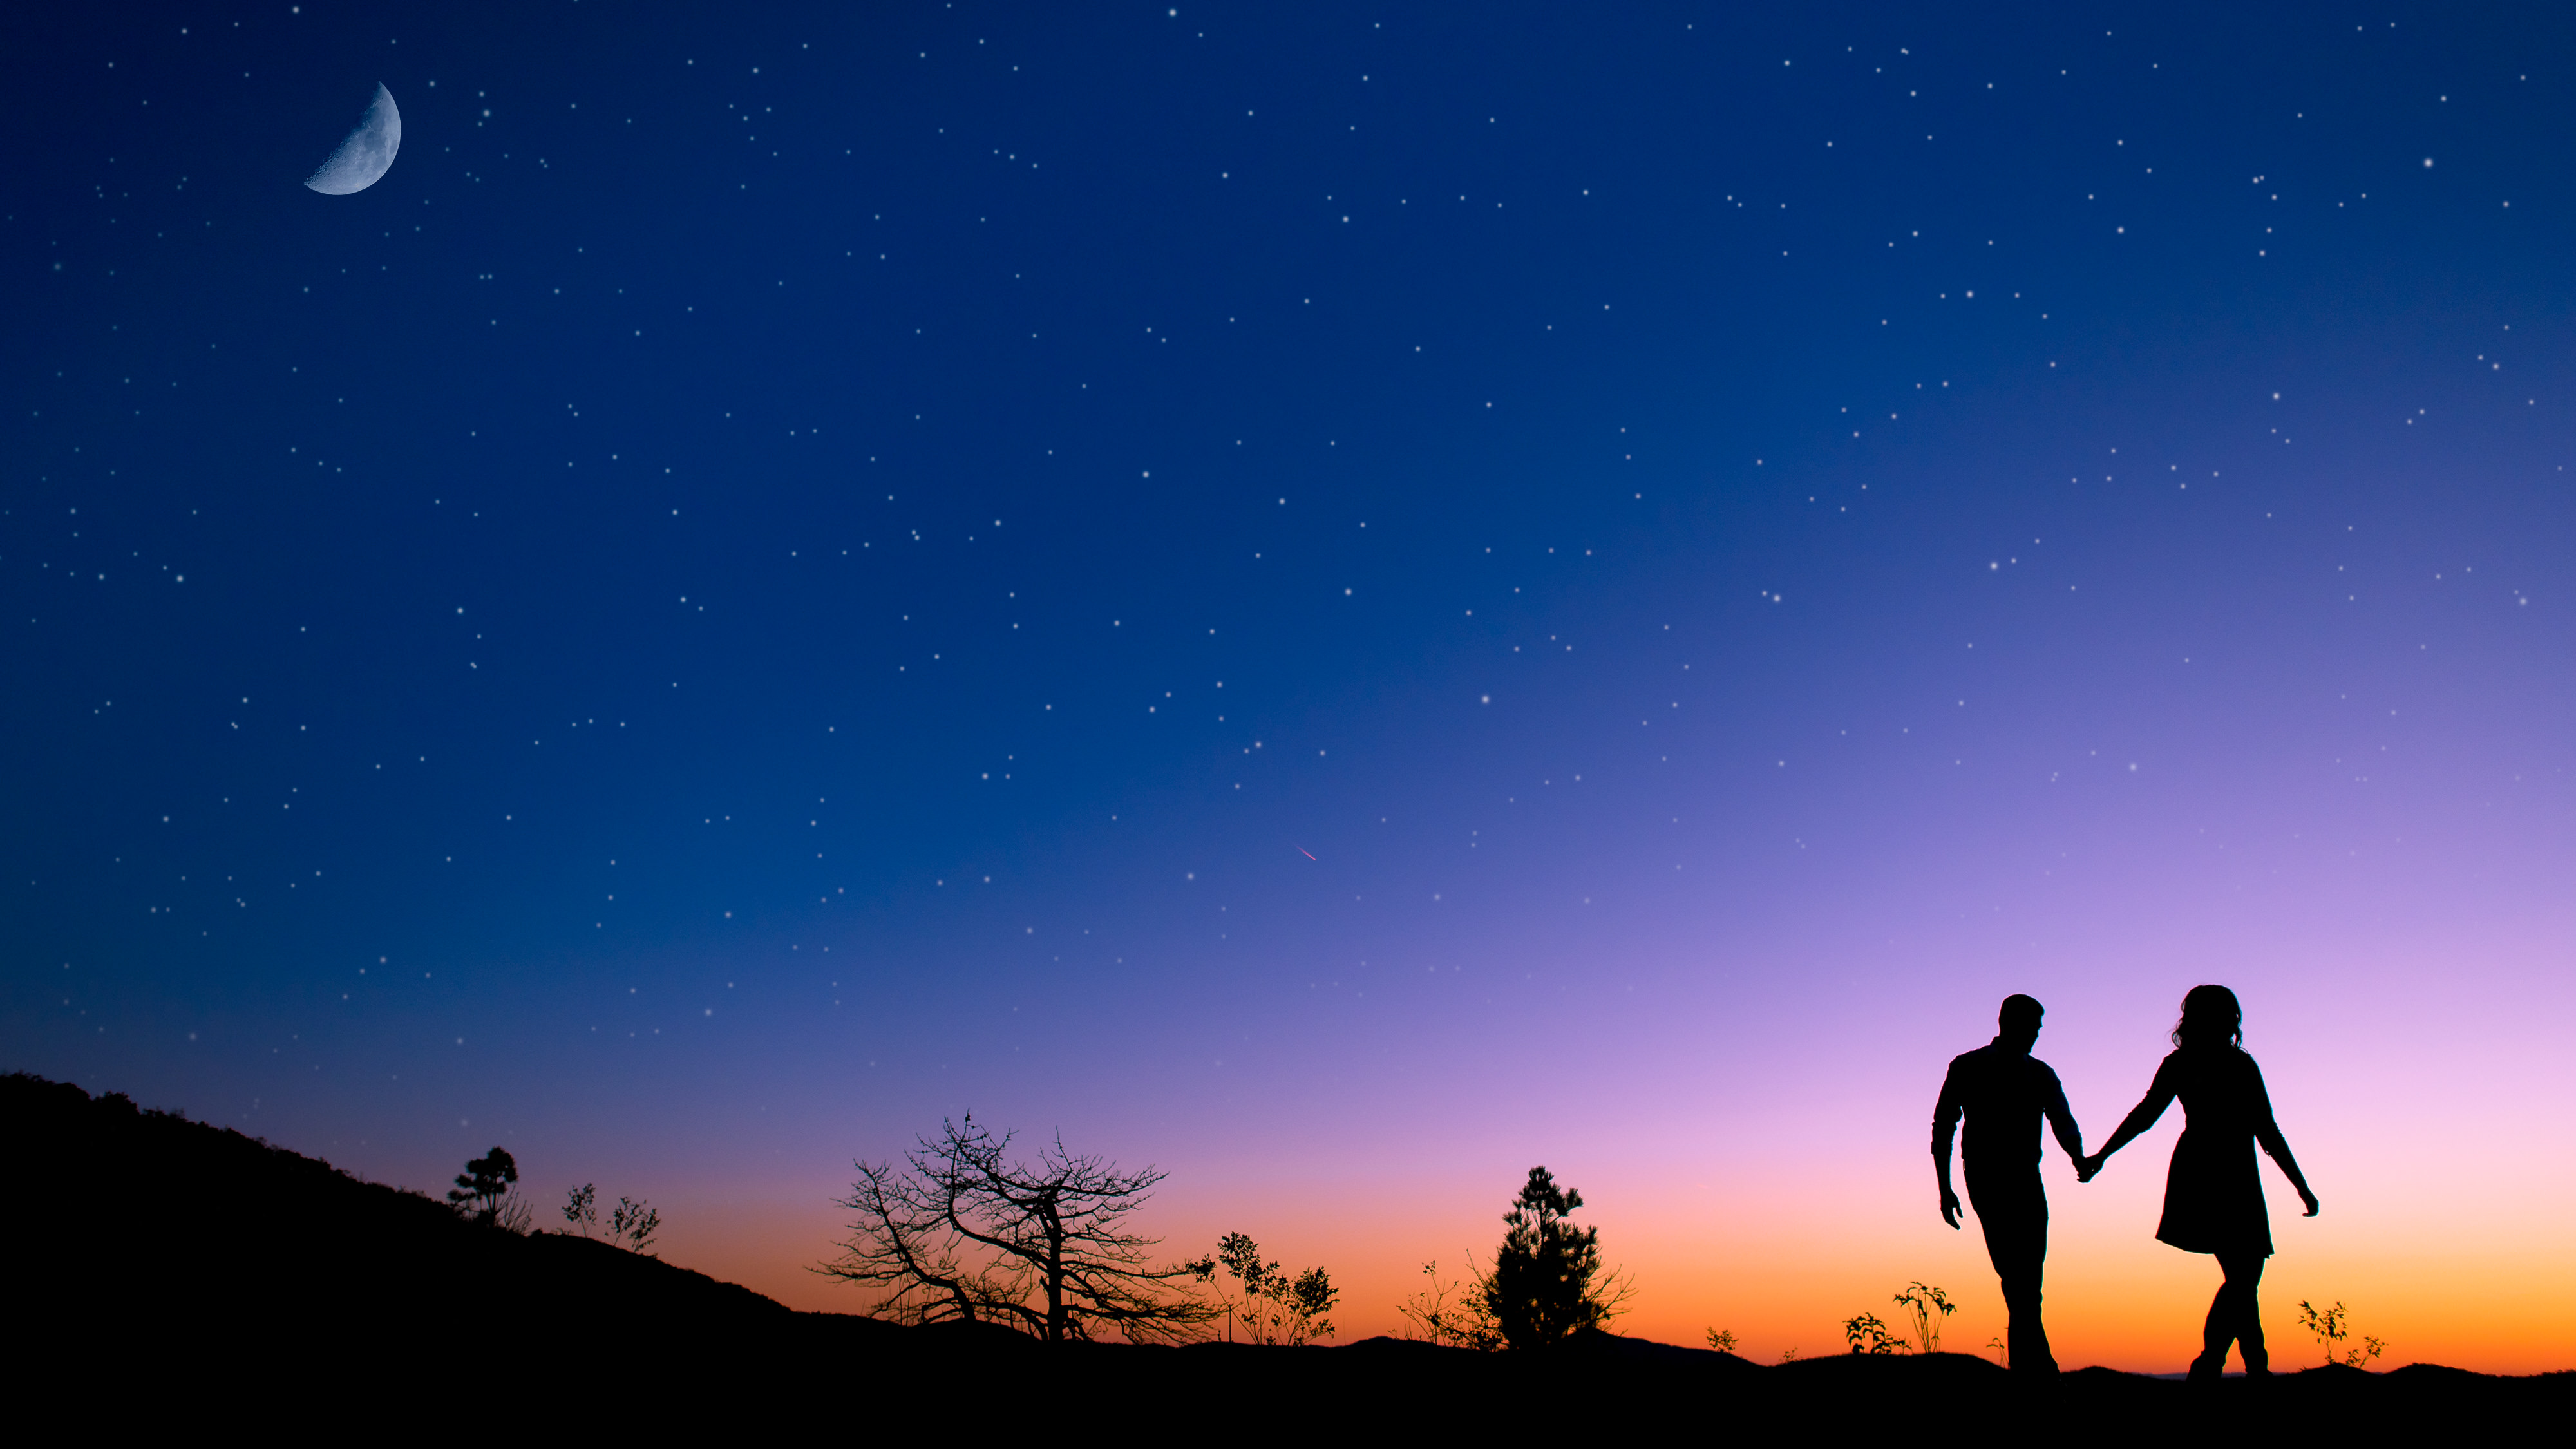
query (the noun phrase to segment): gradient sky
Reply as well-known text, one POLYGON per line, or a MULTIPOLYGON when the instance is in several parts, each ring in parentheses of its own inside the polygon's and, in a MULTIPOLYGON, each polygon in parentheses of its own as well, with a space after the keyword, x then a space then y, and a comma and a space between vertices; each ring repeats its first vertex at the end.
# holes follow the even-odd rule
MULTIPOLYGON (((2292 1305, 2339 1298, 2403 1360, 2522 1371, 2576 1364, 2571 929, 2576 369, 2570 369, 2576 20, 2558 6, 1719 6, 314 4, 13 7, 0 22, 0 309, 0 1062, 235 1126, 383 1180, 431 1188, 498 1141, 546 1199, 583 1180, 663 1207, 665 1256, 813 1308, 861 1305, 821 1278, 853 1158, 884 1158, 955 1113, 1170 1172, 1149 1222, 1184 1254, 1235 1228, 1344 1284, 1343 1339, 1389 1330, 1424 1261, 1487 1251, 1530 1163, 1578 1187, 1637 1292, 1625 1330, 1684 1343, 1729 1325, 1755 1358, 1839 1349, 1838 1322, 1924 1277, 1960 1299, 1951 1347, 2003 1330, 1981 1244, 1938 1223, 1923 1138, 1941 1072, 2018 989, 2051 1009, 2041 1044, 2096 1142, 2144 1088, 2187 987, 2227 982, 2325 1215, 2309 1223, 2271 1169, 2275 1354, 2301 1359, 2292 1305), (382 81, 403 109, 400 159, 356 196, 302 188, 382 81)), ((2180 1369, 2216 1270, 2150 1240, 2177 1113, 2083 1189, 2053 1160, 2052 1326, 2064 1361, 2180 1369)))

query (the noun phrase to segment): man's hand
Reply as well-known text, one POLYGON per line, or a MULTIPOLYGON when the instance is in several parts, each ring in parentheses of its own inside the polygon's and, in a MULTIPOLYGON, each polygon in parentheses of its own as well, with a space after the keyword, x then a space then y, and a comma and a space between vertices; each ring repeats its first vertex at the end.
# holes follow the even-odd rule
POLYGON ((2098 1174, 2104 1162, 2099 1155, 2090 1157, 2079 1157, 2075 1161, 2076 1180, 2080 1183, 2088 1183, 2098 1174))
POLYGON ((1944 1222, 1955 1230, 1961 1229, 1962 1204, 1955 1191, 1946 1184, 1941 1188, 1940 1201, 1941 1212, 1944 1222))

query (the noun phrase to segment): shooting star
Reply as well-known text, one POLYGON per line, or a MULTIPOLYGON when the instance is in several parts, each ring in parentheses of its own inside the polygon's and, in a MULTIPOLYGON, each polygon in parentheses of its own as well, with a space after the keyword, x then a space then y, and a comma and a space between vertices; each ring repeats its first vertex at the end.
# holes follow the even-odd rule
POLYGON ((1313 856, 1311 852, 1305 851, 1303 847, 1299 846, 1300 853, 1306 855, 1309 860, 1318 860, 1318 858, 1313 856))

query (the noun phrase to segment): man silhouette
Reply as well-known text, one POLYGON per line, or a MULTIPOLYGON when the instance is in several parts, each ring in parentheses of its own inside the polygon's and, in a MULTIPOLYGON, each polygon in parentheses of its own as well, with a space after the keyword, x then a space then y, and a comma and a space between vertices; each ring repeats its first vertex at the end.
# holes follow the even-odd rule
POLYGON ((2029 1054, 2040 1032, 2044 1010, 2036 998, 2016 993, 2001 1003, 1998 1034, 1990 1044, 1952 1059, 1933 1116, 1932 1143, 1943 1221, 1958 1230, 1961 1204, 1951 1185, 1951 1139, 1964 1113, 1967 1123, 1962 1142, 1969 1197, 1975 1209, 2009 1310, 2008 1357, 2014 1371, 2048 1374, 2058 1372, 2042 1321, 2042 1281, 2049 1213, 2038 1168, 2042 1152, 2038 1122, 2045 1116, 2062 1148, 2079 1163, 2084 1158, 2081 1135, 2055 1072, 2029 1054))

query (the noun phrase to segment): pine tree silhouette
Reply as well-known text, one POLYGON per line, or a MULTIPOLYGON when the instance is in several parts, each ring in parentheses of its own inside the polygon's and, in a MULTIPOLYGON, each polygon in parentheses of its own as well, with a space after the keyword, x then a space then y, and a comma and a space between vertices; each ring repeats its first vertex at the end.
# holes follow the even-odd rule
POLYGON ((1576 1190, 1559 1188, 1545 1166, 1534 1166, 1505 1220, 1508 1231, 1486 1283, 1487 1303, 1508 1348, 1539 1348, 1562 1342, 1583 1330, 1598 1328, 1613 1310, 1595 1285, 1602 1267, 1597 1228, 1578 1228, 1565 1219, 1584 1201, 1576 1190))

